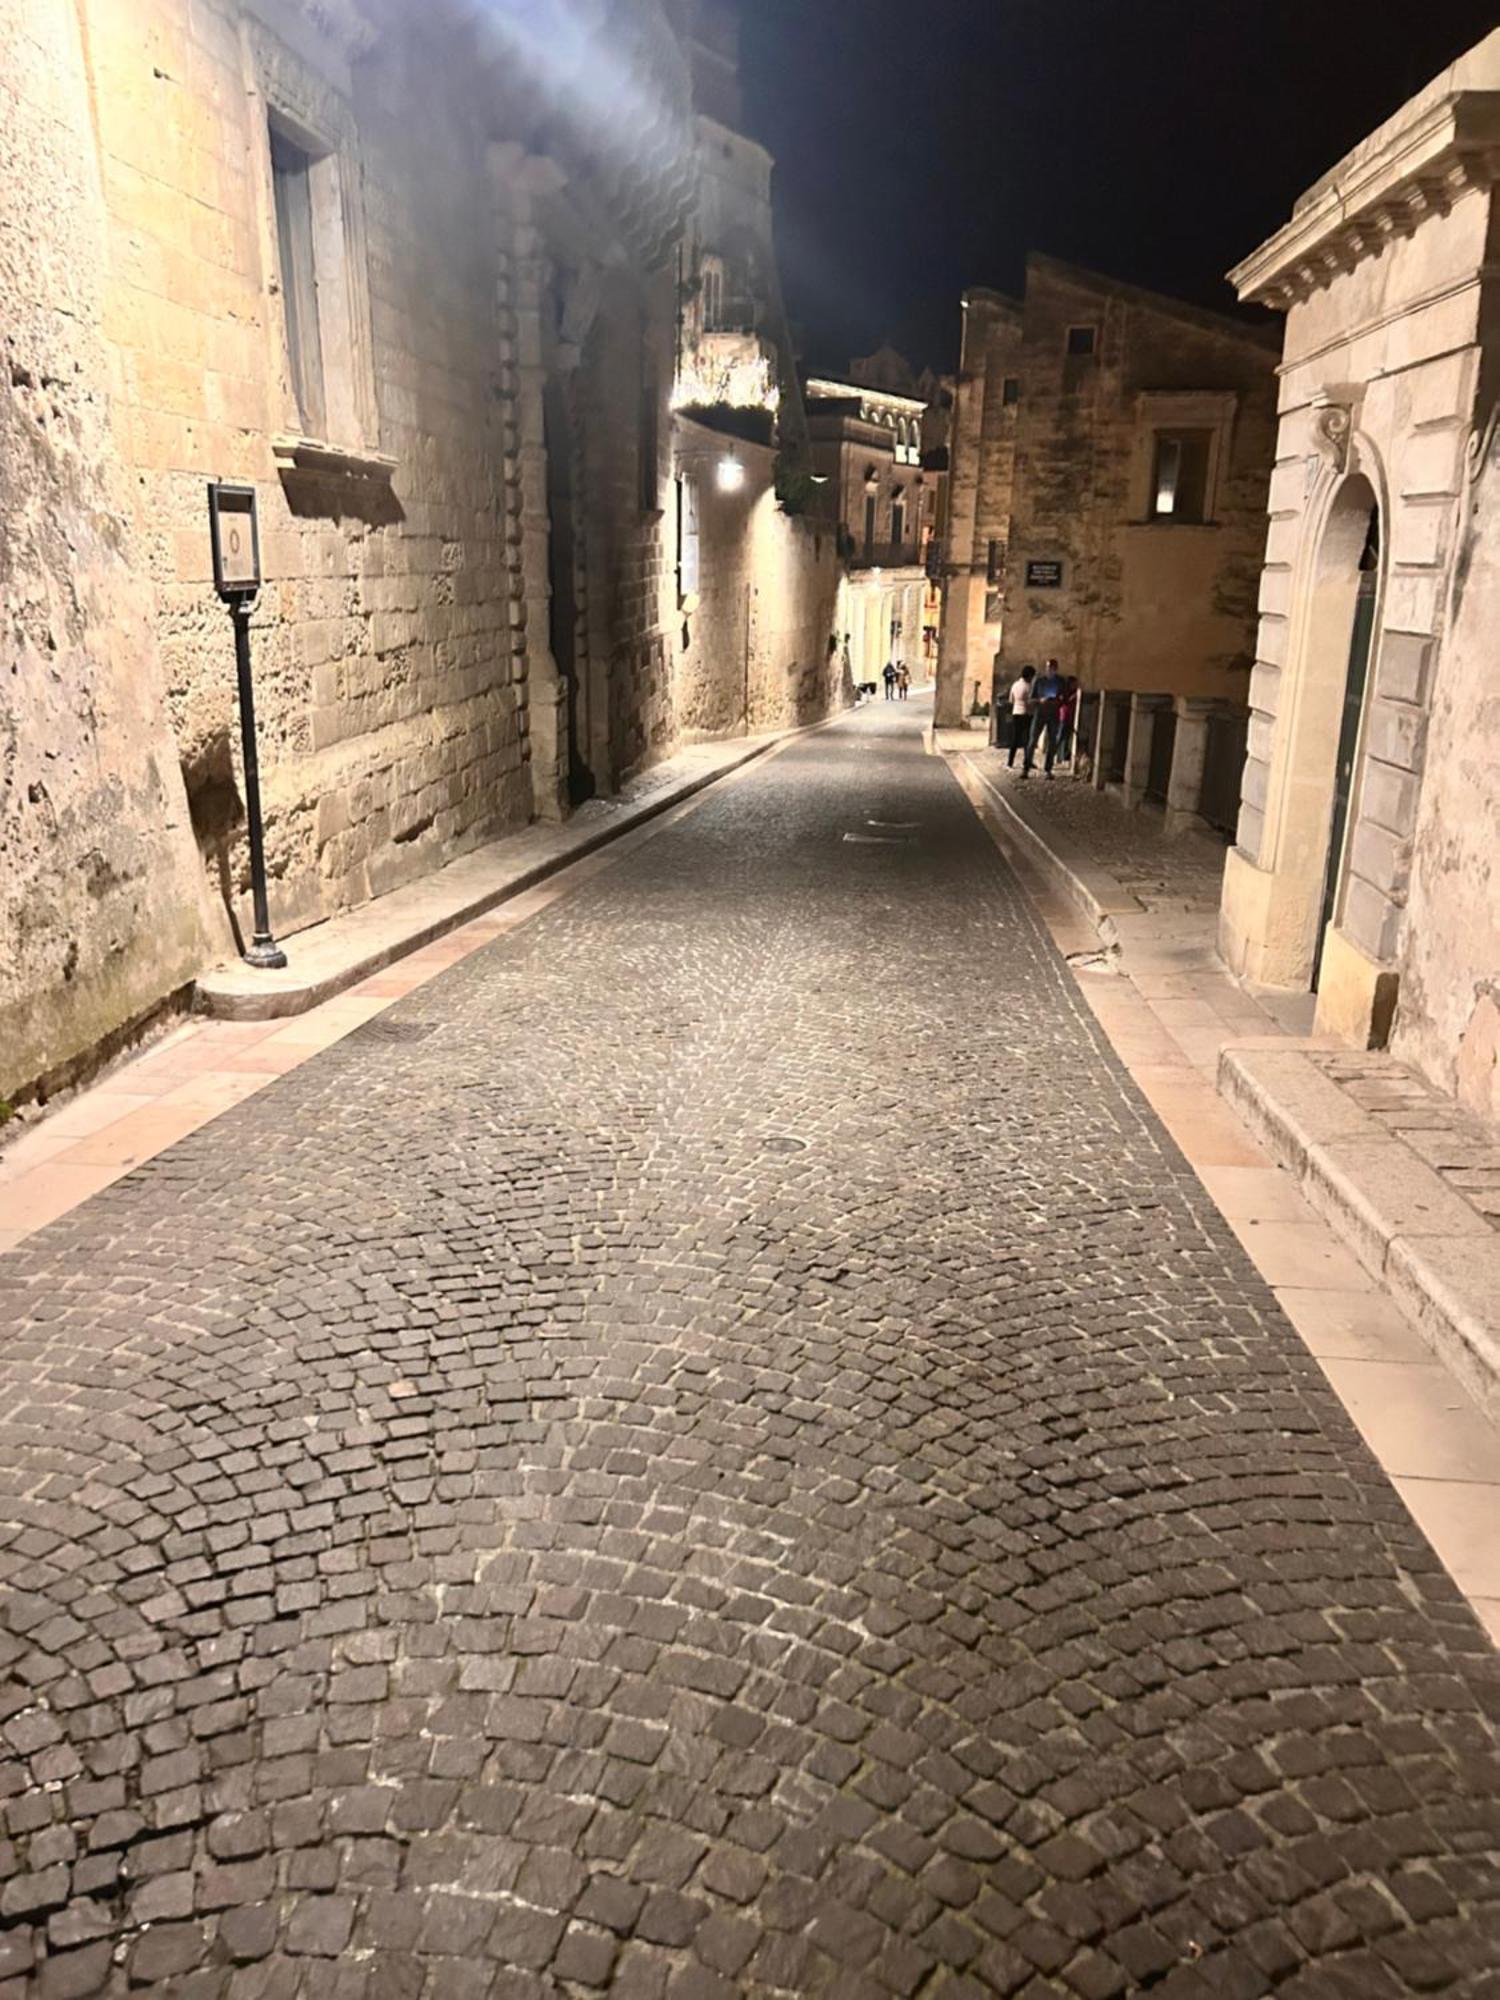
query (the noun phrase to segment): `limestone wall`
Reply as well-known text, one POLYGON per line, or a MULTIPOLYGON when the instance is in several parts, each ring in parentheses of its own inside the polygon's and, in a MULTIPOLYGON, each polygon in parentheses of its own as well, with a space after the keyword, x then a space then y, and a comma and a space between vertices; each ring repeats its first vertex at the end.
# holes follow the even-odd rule
POLYGON ((1012 514, 1014 457, 1019 401, 1006 402, 1006 380, 1020 380, 1021 313, 1016 305, 991 292, 975 291, 966 296, 960 364, 949 443, 947 559, 936 697, 938 726, 961 726, 976 679, 988 696, 994 655, 1000 642, 1004 552, 1012 514), (990 581, 990 545, 996 544, 997 582, 990 581))
POLYGON ((46 0, 0 0, 0 296, 4 302, 0 392, 0 619, 5 641, 0 714, 0 1100, 56 1073, 192 979, 212 936, 172 735, 166 721, 153 592, 118 447, 119 412, 100 326, 108 259, 84 54, 74 10, 46 0))
POLYGON ((1436 670, 1427 724, 1425 774, 1418 811, 1394 1039, 1395 1053, 1423 1069, 1470 1109, 1500 1121, 1500 673, 1495 665, 1500 634, 1500 458, 1492 445, 1476 483, 1455 567, 1448 628, 1436 670))
POLYGON ((5 42, 0 284, 9 371, 0 386, 0 576, 14 649, 0 704, 0 909, 11 946, 0 973, 0 1097, 97 1046, 232 946, 248 896, 231 627, 211 585, 206 486, 215 477, 254 484, 265 576, 253 636, 272 925, 282 936, 429 871, 465 849, 581 795, 568 738, 600 791, 672 751, 684 732, 808 719, 828 701, 833 547, 767 508, 708 558, 747 578, 761 608, 747 705, 740 656, 707 628, 680 704, 670 415, 678 305, 673 245, 695 169, 680 50, 655 6, 620 6, 610 20, 642 30, 664 109, 648 160, 631 152, 643 136, 610 129, 605 152, 635 175, 605 181, 575 144, 566 162, 533 149, 562 138, 484 39, 402 0, 0 0, 5 42), (271 132, 304 154, 323 386, 322 406, 295 385, 271 132), (566 489, 576 642, 563 669, 552 650, 554 499, 566 489), (547 412, 557 405, 570 480, 552 481, 547 412))
POLYGON ((1245 699, 1253 657, 1256 590, 1264 547, 1264 507, 1275 436, 1275 347, 1210 315, 1042 258, 1028 264, 1012 523, 1007 562, 1003 655, 1007 670, 1054 655, 1088 687, 1245 699), (1210 519, 1200 526, 1149 519, 1153 435, 1157 428, 1212 429, 1216 436, 1210 519), (1027 564, 1061 563, 1059 588, 1029 585, 1027 564), (1070 327, 1095 329, 1092 355, 1067 354, 1070 327))
POLYGON ((834 536, 826 526, 783 513, 775 501, 772 451, 742 443, 733 447, 744 469, 744 484, 733 493, 719 490, 715 467, 725 451, 724 440, 699 425, 680 421, 676 428, 681 505, 693 505, 687 486, 695 488, 700 589, 674 622, 672 677, 677 724, 687 740, 804 725, 835 711, 846 700, 840 654, 830 650, 840 575, 834 536))
POLYGON ((210 591, 203 485, 211 475, 252 480, 259 490, 266 586, 256 618, 255 649, 273 922, 285 931, 396 885, 530 813, 524 758, 524 661, 509 620, 511 554, 505 536, 506 412, 498 392, 497 310, 507 265, 487 189, 480 96, 461 74, 452 45, 391 8, 377 35, 351 45, 317 37, 304 7, 271 4, 251 15, 225 0, 83 0, 93 58, 111 260, 105 324, 127 420, 135 524, 158 595, 169 704, 207 865, 242 891, 244 858, 225 827, 237 782, 226 622, 210 591), (359 454, 322 469, 278 469, 271 440, 303 430, 288 376, 267 135, 271 116, 304 126, 337 167, 334 225, 345 268, 319 270, 328 442, 359 454), (392 461, 371 477, 368 454, 392 461))

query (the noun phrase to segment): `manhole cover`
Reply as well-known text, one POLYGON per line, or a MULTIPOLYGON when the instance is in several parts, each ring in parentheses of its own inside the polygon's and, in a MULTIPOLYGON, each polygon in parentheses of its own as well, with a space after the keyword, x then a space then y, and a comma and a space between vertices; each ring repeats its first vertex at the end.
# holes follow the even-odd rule
POLYGON ((437 1024, 433 1022, 391 1019, 378 1015, 353 1030, 348 1039, 376 1043, 408 1043, 423 1040, 433 1032, 437 1024))
POLYGON ((771 1134, 762 1136, 761 1145, 764 1150, 783 1153, 792 1153, 807 1149, 808 1142, 802 1138, 786 1134, 771 1134))

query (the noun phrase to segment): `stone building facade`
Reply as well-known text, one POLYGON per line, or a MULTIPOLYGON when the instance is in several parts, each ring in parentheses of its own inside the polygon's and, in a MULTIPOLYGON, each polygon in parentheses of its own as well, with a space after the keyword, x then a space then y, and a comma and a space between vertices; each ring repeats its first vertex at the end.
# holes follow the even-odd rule
POLYGON ((817 481, 816 516, 835 536, 848 573, 838 618, 856 686, 878 681, 888 660, 905 665, 914 681, 926 680, 931 674, 929 591, 926 556, 938 523, 944 474, 923 465, 924 427, 928 406, 923 397, 815 376, 806 383, 810 462, 817 481))
POLYGON ((1250 980, 1281 989, 1317 989, 1317 1027, 1366 1046, 1385 1042, 1476 1111, 1500 1116, 1500 559, 1500 471, 1495 443, 1500 319, 1495 182, 1500 170, 1500 32, 1447 70, 1300 199, 1288 224, 1231 274, 1241 294, 1286 313, 1279 434, 1260 598, 1261 622, 1238 834, 1226 871, 1220 938, 1227 963, 1250 980))
POLYGON ((1157 803, 1175 828, 1206 820, 1233 825, 1233 773, 1241 756, 1254 647, 1256 598, 1275 425, 1275 342, 1261 329, 1035 254, 1028 261, 1021 339, 1010 524, 1005 556, 999 674, 1006 681, 1023 665, 1054 657, 1085 689, 1080 726, 1096 784, 1114 789, 1128 805, 1157 803))
POLYGON ((941 639, 935 706, 937 726, 960 727, 978 701, 989 701, 994 661, 1000 645, 1007 545, 1012 512, 1015 447, 1020 404, 1021 305, 997 292, 974 288, 964 294, 960 360, 950 426, 946 524, 942 539, 941 639))
MULTIPOLYGON (((265 577, 252 633, 273 924, 284 935, 418 876, 494 835, 613 786, 682 740, 678 542, 671 408, 682 355, 678 252, 701 198, 699 92, 713 80, 708 0, 565 0, 544 35, 525 0, 409 6, 395 0, 0 0, 6 120, 0 167, 0 285, 8 343, 0 596, 24 653, 0 698, 0 927, 21 940, 0 986, 0 1098, 45 1088, 233 948, 247 885, 230 626, 211 589, 205 486, 213 478, 255 485, 265 577)), ((760 541, 772 562, 808 560, 814 600, 826 565, 812 535, 781 545, 760 541)), ((805 715, 806 661, 755 712, 805 715)))

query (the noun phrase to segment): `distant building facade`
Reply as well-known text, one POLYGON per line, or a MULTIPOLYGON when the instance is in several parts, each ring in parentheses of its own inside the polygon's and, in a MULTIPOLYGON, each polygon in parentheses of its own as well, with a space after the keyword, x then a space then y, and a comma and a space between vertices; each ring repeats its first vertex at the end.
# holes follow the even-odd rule
POLYGON ((929 407, 921 396, 813 376, 806 384, 806 412, 818 517, 835 532, 848 575, 838 618, 856 686, 878 681, 887 661, 906 666, 914 681, 929 678, 936 661, 936 610, 925 563, 939 522, 943 471, 924 468, 924 425, 929 407))
POLYGON ((1386 1043, 1477 1112, 1500 1116, 1500 457, 1495 440, 1500 341, 1500 284, 1494 249, 1500 225, 1500 33, 1495 33, 1433 82, 1310 190, 1282 230, 1231 273, 1241 295, 1286 313, 1280 428, 1260 598, 1261 621, 1237 841, 1228 858, 1221 924, 1222 952, 1234 971, 1270 987, 1318 991, 1317 1026, 1363 1046, 1386 1043))
POLYGON ((941 539, 941 640, 935 715, 938 726, 958 727, 979 703, 990 700, 994 661, 1000 645, 1007 551, 1013 505, 1016 432, 1019 418, 1022 306, 999 293, 975 288, 964 294, 959 370, 953 394, 948 454, 947 516, 941 539))
MULTIPOLYGON (((14 394, 2 402, 0 611, 21 649, 0 690, 0 929, 13 943, 0 978, 0 1099, 46 1090, 234 949, 248 883, 230 626, 212 591, 205 485, 217 477, 255 486, 264 570, 253 635, 273 925, 286 935, 423 874, 492 836, 610 789, 693 733, 805 720, 832 693, 833 539, 776 511, 770 440, 744 466, 742 512, 714 516, 703 551, 781 605, 759 647, 701 645, 682 591, 684 469, 672 422, 686 360, 680 249, 712 236, 725 264, 718 324, 698 327, 697 368, 730 321, 741 248, 756 291, 776 295, 768 248, 737 227, 765 208, 766 156, 732 131, 735 68, 717 0, 567 0, 544 36, 525 0, 414 10, 402 0, 81 0, 77 8, 0 0, 6 154, 0 169, 0 281, 14 394)), ((749 365, 762 402, 781 387, 749 365)))
MULTIPOLYGON (((1080 731, 1095 784, 1115 790, 1127 805, 1160 805, 1174 829, 1206 821, 1232 828, 1236 771, 1243 754, 1266 499, 1275 431, 1275 339, 1216 314, 1035 254, 1028 261, 1019 348, 1008 325, 990 341, 989 367, 1001 369, 1000 410, 1014 380, 1015 409, 1010 518, 1000 588, 1000 681, 1051 656, 1083 685, 1080 731)), ((954 620, 948 641, 954 653, 969 643, 954 620)), ((1000 466, 1009 443, 1001 437, 993 453, 1000 466)))

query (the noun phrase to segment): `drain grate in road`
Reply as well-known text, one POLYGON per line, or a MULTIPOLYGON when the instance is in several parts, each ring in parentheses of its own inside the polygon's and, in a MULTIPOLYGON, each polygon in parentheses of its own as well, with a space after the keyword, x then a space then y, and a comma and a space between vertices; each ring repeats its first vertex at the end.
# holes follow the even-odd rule
POLYGON ((761 1144, 763 1150, 780 1153, 793 1153, 808 1149, 808 1141, 793 1134, 772 1134, 762 1135, 761 1144))
POLYGON ((379 1044, 416 1042, 427 1038, 436 1028, 436 1022, 393 1019, 376 1016, 354 1029, 348 1039, 379 1044))
POLYGON ((844 842, 854 844, 912 844, 913 838, 912 834, 900 833, 846 832, 842 836, 844 842))

